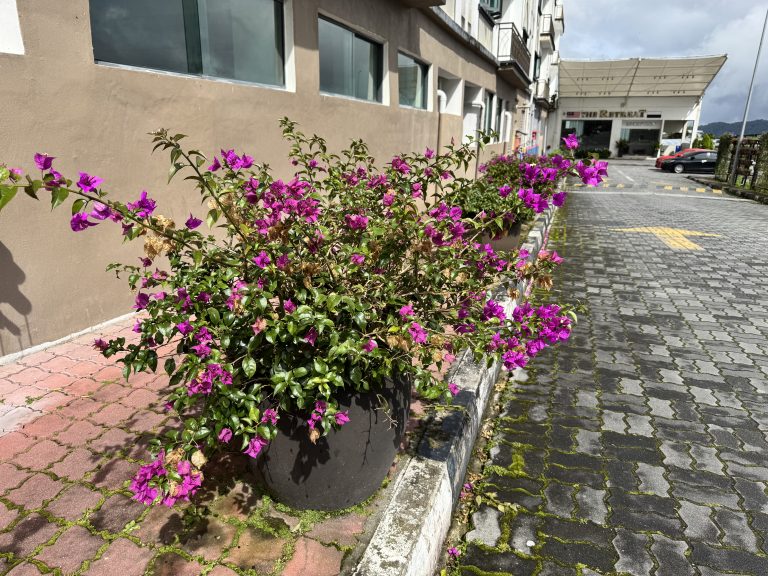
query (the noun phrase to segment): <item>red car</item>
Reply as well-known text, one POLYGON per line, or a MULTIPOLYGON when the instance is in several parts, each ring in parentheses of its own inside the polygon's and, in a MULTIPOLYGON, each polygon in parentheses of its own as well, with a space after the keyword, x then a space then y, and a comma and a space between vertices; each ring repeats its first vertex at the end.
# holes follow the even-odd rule
POLYGON ((709 151, 705 149, 689 148, 688 149, 682 150, 671 155, 660 156, 656 160, 655 166, 660 169, 663 162, 670 159, 679 157, 690 152, 709 151))

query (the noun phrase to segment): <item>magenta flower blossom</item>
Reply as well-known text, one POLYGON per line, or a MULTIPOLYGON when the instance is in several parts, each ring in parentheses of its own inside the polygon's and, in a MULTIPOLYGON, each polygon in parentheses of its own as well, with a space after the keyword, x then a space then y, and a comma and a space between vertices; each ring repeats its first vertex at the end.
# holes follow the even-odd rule
POLYGON ((512 190, 510 186, 505 184, 505 185, 501 186, 498 190, 499 195, 503 198, 505 198, 510 194, 512 190))
POLYGON ((435 155, 435 151, 427 147, 424 155, 426 159, 432 159, 435 155))
POLYGON ((288 314, 292 313, 296 310, 297 306, 293 303, 291 299, 287 299, 283 304, 284 311, 285 310, 288 314))
POLYGON ((41 171, 50 170, 52 166, 52 163, 55 158, 46 154, 36 153, 34 156, 34 163, 41 171))
POLYGON ((244 169, 251 168, 254 162, 254 158, 246 154, 243 154, 240 158, 240 167, 244 169))
POLYGON ((416 322, 412 322, 408 330, 414 342, 418 344, 422 344, 427 342, 428 335, 424 329, 420 324, 416 322))
POLYGON ((346 214, 344 217, 347 224, 352 230, 362 230, 368 226, 369 218, 361 214, 346 214))
POLYGON ((303 339, 306 342, 312 346, 315 346, 318 337, 318 333, 314 326, 308 330, 303 339))
POLYGON ((375 340, 371 339, 370 338, 362 347, 362 349, 366 352, 371 352, 375 349, 379 347, 375 340))
POLYGON ((102 221, 106 219, 111 217, 112 213, 111 209, 106 205, 100 202, 93 202, 93 209, 90 214, 90 216, 98 220, 102 221))
POLYGON ((391 193, 385 193, 382 199, 382 202, 385 207, 389 207, 393 204, 395 199, 395 195, 391 193))
POLYGON ((563 205, 566 199, 567 193, 563 191, 555 193, 552 197, 552 201, 553 205, 559 207, 563 205))
POLYGON ((150 298, 148 294, 139 292, 137 295, 135 300, 135 304, 133 308, 137 310, 141 310, 145 309, 149 302, 150 298))
POLYGON ((70 225, 72 230, 76 232, 85 230, 89 227, 96 226, 97 224, 93 222, 88 221, 89 214, 84 212, 80 212, 74 214, 71 218, 70 225))
POLYGON ((452 396, 456 396, 459 392, 460 391, 459 386, 452 382, 448 382, 448 387, 449 391, 452 396))
POLYGON ((498 303, 491 299, 486 303, 484 307, 482 316, 483 320, 489 320, 492 318, 496 318, 502 321, 506 320, 506 314, 502 305, 498 303))
POLYGON ((176 325, 177 330, 183 335, 185 336, 193 332, 194 329, 189 322, 186 320, 176 325))
POLYGON ((365 256, 357 253, 355 253, 350 257, 350 261, 354 264, 360 266, 365 262, 365 256))
POLYGON ((350 421, 349 417, 348 416, 348 411, 343 411, 345 412, 337 412, 334 416, 336 425, 341 426, 342 426, 350 421))
POLYGON ((278 269, 283 270, 285 269, 290 262, 290 260, 288 256, 284 254, 279 256, 278 256, 276 260, 276 265, 278 269))
POLYGON ((215 156, 212 164, 208 167, 208 171, 213 172, 218 171, 222 167, 217 157, 215 156))
POLYGON ((98 177, 90 175, 84 172, 79 172, 79 180, 76 185, 85 193, 89 193, 94 191, 104 180, 98 177))
POLYGON ((129 203, 126 205, 128 209, 132 211, 140 218, 148 218, 154 211, 156 207, 156 202, 153 200, 148 198, 146 191, 142 191, 139 201, 129 203))
POLYGON ((195 229, 198 227, 202 224, 202 220, 195 217, 190 213, 189 218, 186 220, 185 225, 187 229, 191 230, 195 229))
POLYGON ((276 410, 272 408, 269 408, 264 410, 261 420, 262 423, 271 423, 272 425, 276 425, 278 420, 278 416, 276 410))
POLYGON ((578 136, 574 133, 572 133, 562 139, 566 148, 570 150, 577 148, 579 145, 578 136))
POLYGON ((100 338, 94 340, 93 344, 93 348, 102 352, 104 352, 108 347, 108 343, 102 339, 100 338))
POLYGON ((49 173, 50 178, 46 178, 45 187, 48 190, 52 190, 66 185, 66 179, 57 170, 51 169, 49 173))
POLYGON ((223 428, 218 435, 218 440, 222 443, 229 443, 233 436, 232 430, 228 428, 223 428))
POLYGON ((141 466, 139 470, 131 482, 130 489, 134 494, 132 498, 146 505, 152 504, 160 493, 159 489, 149 484, 154 480, 167 474, 167 472, 163 465, 164 461, 164 453, 161 451, 157 458, 149 464, 141 466))
POLYGON ((248 447, 244 451, 244 453, 253 458, 256 458, 259 454, 269 443, 268 441, 258 436, 250 440, 248 447))
POLYGON ((456 547, 452 547, 447 550, 448 556, 452 559, 457 559, 461 554, 461 553, 456 547))
POLYGON ((259 268, 263 269, 267 267, 271 263, 271 259, 265 251, 261 251, 258 256, 254 257, 252 260, 259 268))
POLYGON ((412 317, 415 313, 413 308, 412 305, 408 304, 403 306, 402 306, 399 311, 399 315, 403 318, 407 318, 412 317))

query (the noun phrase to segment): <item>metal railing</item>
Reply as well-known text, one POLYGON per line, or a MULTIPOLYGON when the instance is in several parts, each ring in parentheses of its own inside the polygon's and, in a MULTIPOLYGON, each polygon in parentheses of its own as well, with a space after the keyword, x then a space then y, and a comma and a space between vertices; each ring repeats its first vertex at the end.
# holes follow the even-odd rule
POLYGON ((498 33, 497 56, 498 60, 503 64, 515 61, 526 74, 530 72, 531 55, 514 23, 509 22, 498 24, 498 33))

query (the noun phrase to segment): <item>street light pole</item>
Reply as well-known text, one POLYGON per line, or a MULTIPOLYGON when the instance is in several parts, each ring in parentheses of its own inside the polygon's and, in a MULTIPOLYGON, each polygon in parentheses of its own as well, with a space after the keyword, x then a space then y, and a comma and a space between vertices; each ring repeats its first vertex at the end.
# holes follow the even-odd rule
POLYGON ((739 155, 742 141, 744 136, 753 89, 754 82, 760 58, 761 51, 768 23, 768 9, 767 9, 759 45, 755 61, 752 78, 750 84, 744 112, 743 120, 740 135, 736 147, 729 181, 730 185, 735 183, 739 155))

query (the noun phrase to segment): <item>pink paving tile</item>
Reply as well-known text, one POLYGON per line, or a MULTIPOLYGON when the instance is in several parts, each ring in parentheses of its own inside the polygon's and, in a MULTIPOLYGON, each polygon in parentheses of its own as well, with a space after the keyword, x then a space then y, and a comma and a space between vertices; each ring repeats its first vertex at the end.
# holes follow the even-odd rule
POLYGON ((178 555, 170 552, 161 555, 156 558, 153 572, 151 573, 155 576, 198 576, 201 572, 203 568, 197 561, 189 561, 178 555))
POLYGON ((91 396, 96 400, 104 402, 113 402, 121 399, 128 395, 131 391, 131 389, 119 383, 109 383, 96 390, 91 396))
POLYGON ((120 401, 125 405, 137 408, 144 408, 159 404, 158 396, 155 392, 145 389, 139 389, 134 391, 120 401))
POLYGON ((37 365, 41 369, 53 373, 60 373, 65 371, 75 365, 78 362, 65 356, 56 356, 48 360, 37 365))
POLYGON ((116 459, 109 462, 91 476, 90 482, 100 488, 104 488, 110 490, 116 490, 127 487, 131 479, 136 475, 140 465, 120 459, 116 459))
POLYGON ((253 528, 247 528, 239 537, 238 543, 228 553, 225 562, 236 566, 243 570, 253 570, 260 574, 273 572, 275 564, 282 554, 286 541, 253 528))
POLYGON ((122 367, 113 365, 109 365, 102 368, 92 376, 95 380, 104 382, 110 381, 125 382, 122 374, 122 367))
POLYGON ((15 567, 14 569, 8 572, 7 576, 38 576, 41 574, 35 565, 30 563, 24 562, 15 567))
POLYGON ((46 439, 39 442, 22 453, 15 456, 12 461, 19 466, 37 470, 42 470, 63 458, 68 452, 68 448, 50 440, 46 439))
POLYGON ((32 385, 48 376, 48 373, 33 366, 31 367, 27 367, 21 371, 10 375, 6 378, 15 383, 22 385, 32 385))
POLYGON ((99 510, 90 516, 90 524, 98 531, 107 531, 113 533, 119 533, 129 522, 137 520, 145 510, 145 506, 121 494, 111 496, 108 500, 106 500, 99 510))
POLYGON ((0 550, 12 553, 18 557, 26 557, 37 547, 51 539, 59 529, 58 525, 53 523, 49 523, 48 520, 36 513, 32 513, 23 519, 8 533, 0 534, 0 550))
POLYGON ((23 365, 17 362, 13 362, 5 365, 0 365, 0 379, 5 379, 10 375, 19 372, 25 368, 23 365))
POLYGON ((101 493, 92 490, 82 485, 74 484, 63 491, 53 501, 49 502, 45 509, 50 513, 56 516, 72 522, 79 520, 87 510, 92 510, 98 505, 102 498, 101 493))
POLYGON ((208 573, 208 576, 236 576, 237 573, 230 569, 224 566, 219 565, 215 567, 212 571, 208 573))
MULTIPOLYGON (((182 548, 193 556, 200 556, 210 561, 214 561, 220 558, 225 548, 229 547, 232 542, 237 531, 235 526, 213 519, 205 523, 202 528, 188 535, 183 539, 182 548)), ((253 554, 257 553, 256 547, 249 551, 253 554)))
POLYGON ((152 550, 141 547, 128 540, 120 538, 114 541, 103 554, 100 559, 93 563, 85 574, 92 576, 114 575, 125 576, 139 576, 144 574, 146 567, 152 556, 152 550))
POLYGON ((18 363, 28 367, 31 366, 36 366, 50 360, 56 356, 52 351, 43 350, 32 354, 26 355, 19 359, 18 363))
POLYGON ((20 432, 12 432, 0 437, 0 461, 7 461, 16 454, 25 450, 38 441, 20 432))
POLYGON ((90 420, 98 424, 101 424, 107 426, 113 426, 132 417, 137 412, 135 408, 122 405, 123 404, 115 403, 106 405, 102 410, 90 416, 90 420))
POLYGON ((103 404, 88 398, 77 398, 68 404, 60 408, 59 409, 59 413, 64 416, 80 419, 84 418, 102 408, 103 404))
POLYGON ((20 487, 13 490, 7 496, 8 500, 29 510, 37 509, 42 505, 44 501, 52 499, 64 488, 64 484, 60 481, 53 480, 45 474, 38 473, 32 476, 23 483, 20 487))
POLYGON ((19 428, 41 416, 42 413, 26 406, 14 408, 4 413, 0 417, 0 430, 4 432, 13 431, 19 428))
POLYGON ((24 426, 21 431, 25 434, 41 438, 48 438, 72 424, 71 420, 65 418, 57 414, 45 414, 34 421, 24 426))
POLYGON ((4 504, 0 502, 0 530, 4 530, 6 528, 15 520, 18 515, 18 511, 14 509, 9 508, 4 504))
POLYGON ((55 543, 42 549, 35 557, 52 568, 58 568, 65 574, 71 574, 78 570, 84 561, 93 559, 99 549, 104 543, 103 539, 92 534, 82 526, 73 526, 58 537, 55 543))
POLYGON ((97 426, 86 420, 76 420, 70 427, 57 435, 56 439, 58 442, 72 446, 83 446, 86 442, 95 438, 105 432, 105 427, 97 426))
POLYGON ((72 397, 65 394, 59 391, 54 391, 46 393, 42 398, 30 403, 29 407, 33 409, 45 412, 51 412, 63 405, 72 400, 72 397))
POLYGON ((350 546, 355 545, 357 541, 356 536, 363 531, 366 519, 365 517, 357 514, 348 514, 348 515, 331 518, 316 524, 306 536, 320 541, 326 544, 337 543, 343 546, 350 546))
POLYGON ((135 437, 135 435, 126 432, 120 429, 115 428, 111 428, 104 434, 90 443, 90 449, 96 452, 111 453, 124 450, 130 447, 135 437))
POLYGON ((16 467, 4 462, 0 462, 0 495, 7 490, 15 487, 22 483, 27 478, 32 475, 30 473, 16 468, 16 467))
POLYGON ((0 398, 2 398, 6 395, 11 393, 17 389, 18 384, 4 378, 0 378, 0 398))
POLYGON ((143 542, 153 546, 158 544, 168 545, 173 543, 177 535, 182 535, 184 527, 181 510, 160 505, 151 506, 146 516, 141 520, 139 529, 133 532, 132 535, 138 538, 143 542))
POLYGON ((97 390, 102 384, 86 377, 74 379, 71 385, 66 388, 66 393, 71 396, 88 396, 97 390))
POLYGON ((316 541, 305 538, 300 538, 296 543, 294 555, 286 565, 281 576, 337 576, 340 570, 343 553, 335 548, 326 547, 316 541))
POLYGON ((73 382, 74 378, 68 375, 59 373, 52 373, 34 383, 34 386, 43 390, 58 390, 66 388, 73 382))
POLYGON ((59 477, 65 477, 71 480, 80 480, 84 477, 86 473, 94 469, 98 466, 100 460, 99 456, 83 448, 79 448, 74 450, 61 461, 55 464, 50 470, 59 477))
POLYGON ((134 431, 143 432, 157 429, 169 417, 165 414, 161 414, 144 410, 137 412, 133 415, 124 423, 124 427, 134 431))
POLYGON ((95 374, 102 368, 102 366, 93 362, 86 360, 76 360, 74 365, 64 370, 63 373, 76 378, 85 377, 89 377, 95 374))
POLYGON ((17 406, 26 406, 29 399, 33 399, 44 396, 45 392, 44 391, 31 385, 27 385, 17 384, 15 389, 11 392, 3 397, 3 403, 10 404, 17 406))

